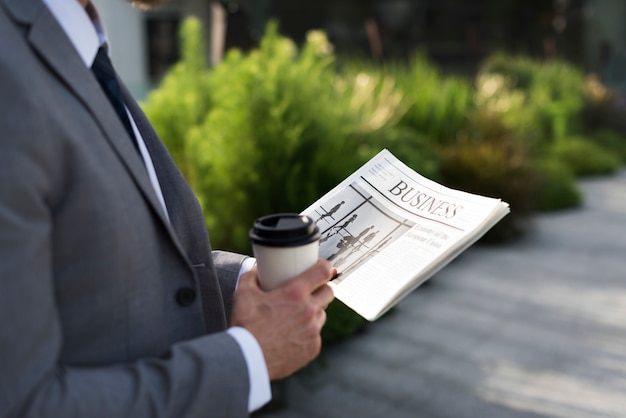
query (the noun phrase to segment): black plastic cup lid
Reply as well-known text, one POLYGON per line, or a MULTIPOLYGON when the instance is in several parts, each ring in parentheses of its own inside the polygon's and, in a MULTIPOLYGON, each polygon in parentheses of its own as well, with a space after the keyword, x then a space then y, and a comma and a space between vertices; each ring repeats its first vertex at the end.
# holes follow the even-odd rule
POLYGON ((272 247, 291 247, 303 245, 316 241, 320 239, 320 232, 318 228, 311 218, 297 214, 286 213, 263 216, 254 221, 253 227, 249 232, 250 241, 254 244, 272 247))

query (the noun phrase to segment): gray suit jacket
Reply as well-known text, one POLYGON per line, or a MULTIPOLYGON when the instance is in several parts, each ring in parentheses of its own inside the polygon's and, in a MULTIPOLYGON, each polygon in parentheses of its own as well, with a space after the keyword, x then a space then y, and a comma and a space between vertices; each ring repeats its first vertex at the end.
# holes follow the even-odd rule
POLYGON ((225 332, 229 307, 242 256, 211 251, 201 210, 193 194, 140 109, 127 93, 128 105, 150 151, 163 190, 171 223, 166 220, 137 151, 89 69, 85 66, 55 19, 39 0, 0 0, 0 417, 224 417, 247 416, 248 377, 245 361, 237 342, 225 332))

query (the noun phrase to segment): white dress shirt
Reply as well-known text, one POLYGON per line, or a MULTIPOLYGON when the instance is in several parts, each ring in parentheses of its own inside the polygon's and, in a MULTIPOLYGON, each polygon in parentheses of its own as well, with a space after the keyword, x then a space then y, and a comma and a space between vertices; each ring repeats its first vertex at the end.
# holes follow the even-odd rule
MULTIPOLYGON (((77 0, 43 0, 57 20, 67 35, 87 67, 91 67, 100 46, 106 43, 106 34, 92 3, 88 5, 89 15, 77 0)), ((231 327, 227 331, 238 343, 245 357, 249 374, 250 388, 248 410, 251 412, 261 407, 271 399, 271 390, 267 368, 263 353, 257 341, 251 333, 242 327, 231 327)), ((158 179, 148 150, 131 114, 127 110, 136 139, 153 187, 167 218, 168 213, 158 179)), ((241 267, 240 275, 251 268, 254 263, 254 259, 248 258, 241 267)))

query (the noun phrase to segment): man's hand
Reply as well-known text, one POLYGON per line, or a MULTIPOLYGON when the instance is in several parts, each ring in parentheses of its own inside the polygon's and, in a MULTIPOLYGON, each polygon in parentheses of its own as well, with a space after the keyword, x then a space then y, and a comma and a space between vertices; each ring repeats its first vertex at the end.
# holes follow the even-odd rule
POLYGON ((264 291, 259 286, 257 272, 255 268, 241 276, 238 288, 234 295, 233 308, 230 325, 243 327, 252 333, 259 343, 264 354, 270 379, 274 380, 286 377, 303 367, 316 357, 321 349, 321 330, 326 320, 325 309, 334 297, 332 290, 327 284, 334 272, 327 261, 320 259, 314 266, 280 286, 270 291, 264 291))

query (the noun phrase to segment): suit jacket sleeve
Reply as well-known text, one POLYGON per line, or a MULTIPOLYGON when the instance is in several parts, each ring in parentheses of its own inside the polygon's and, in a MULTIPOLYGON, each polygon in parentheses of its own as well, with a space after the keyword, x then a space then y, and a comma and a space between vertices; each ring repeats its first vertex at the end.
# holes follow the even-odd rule
POLYGON ((212 254, 224 300, 225 309, 229 317, 232 309, 232 298, 238 282, 239 274, 243 262, 247 257, 240 254, 222 251, 213 251, 212 254))

